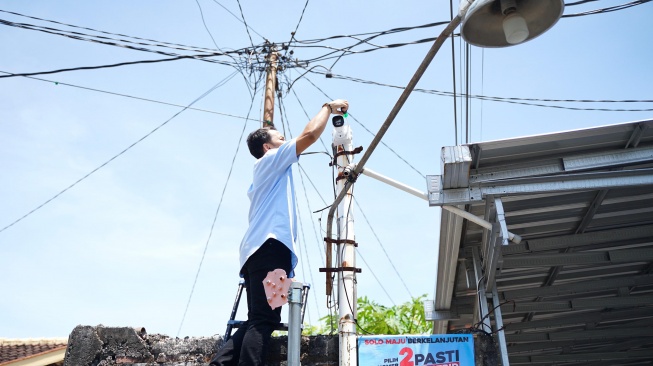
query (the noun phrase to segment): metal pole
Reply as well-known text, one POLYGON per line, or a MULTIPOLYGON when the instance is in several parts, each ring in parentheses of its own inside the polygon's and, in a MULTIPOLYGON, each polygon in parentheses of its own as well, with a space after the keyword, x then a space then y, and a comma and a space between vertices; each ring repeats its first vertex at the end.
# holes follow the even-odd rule
POLYGON ((289 309, 288 336, 288 366, 300 366, 302 321, 303 284, 295 281, 291 283, 290 292, 288 297, 289 309))
MULTIPOLYGON (((354 173, 354 177, 358 176, 363 169, 365 164, 405 103, 408 97, 412 92, 444 42, 452 33, 459 24, 470 6, 475 0, 461 0, 458 16, 454 17, 437 38, 429 51, 411 79, 398 100, 361 159, 354 173)), ((332 222, 335 210, 346 194, 353 183, 348 180, 344 188, 337 196, 329 211, 327 222, 327 238, 331 238, 332 232, 332 222)), ((331 295, 330 287, 327 285, 327 295, 331 295)), ((331 264, 327 262, 327 267, 331 264)))

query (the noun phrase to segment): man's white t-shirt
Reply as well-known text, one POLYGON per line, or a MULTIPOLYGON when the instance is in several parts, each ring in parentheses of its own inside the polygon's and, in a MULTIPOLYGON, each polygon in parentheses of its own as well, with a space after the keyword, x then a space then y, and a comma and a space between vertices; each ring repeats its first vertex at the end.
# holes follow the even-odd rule
MULTIPOLYGON (((294 245, 297 234, 297 226, 295 192, 292 171, 292 164, 298 162, 299 158, 296 153, 296 140, 292 139, 284 143, 277 149, 268 150, 266 154, 255 162, 253 172, 253 181, 247 193, 250 200, 249 221, 249 227, 240 245, 240 268, 242 269, 248 258, 258 250, 267 239, 272 238, 281 242, 289 248, 292 254, 292 269, 296 266, 298 260, 295 254, 294 245)), ((289 278, 294 276, 294 271, 290 270, 289 278)))

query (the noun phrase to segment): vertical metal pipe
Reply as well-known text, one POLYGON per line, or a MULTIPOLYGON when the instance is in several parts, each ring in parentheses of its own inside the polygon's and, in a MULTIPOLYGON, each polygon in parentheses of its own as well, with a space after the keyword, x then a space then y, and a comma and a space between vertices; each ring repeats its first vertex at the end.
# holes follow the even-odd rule
POLYGON ((288 297, 289 309, 288 336, 288 366, 300 366, 302 321, 302 316, 303 284, 299 282, 293 282, 290 288, 290 292, 288 297))
POLYGON ((503 323, 502 314, 500 306, 501 305, 497 290, 495 284, 493 292, 493 300, 494 312, 496 331, 498 338, 499 347, 501 355, 501 362, 502 366, 509 366, 509 363, 507 347, 505 336, 505 333, 503 329, 503 323))
POLYGON ((482 268, 480 256, 478 248, 473 248, 473 257, 475 278, 477 286, 475 309, 475 322, 480 322, 482 327, 481 329, 487 332, 491 332, 492 330, 488 314, 487 297, 485 283, 482 268))

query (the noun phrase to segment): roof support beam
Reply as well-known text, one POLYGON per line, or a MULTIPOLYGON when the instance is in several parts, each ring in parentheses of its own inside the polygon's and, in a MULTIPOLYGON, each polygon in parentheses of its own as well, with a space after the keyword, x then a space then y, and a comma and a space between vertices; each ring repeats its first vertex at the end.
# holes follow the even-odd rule
POLYGON ((626 287, 646 285, 653 285, 653 275, 649 274, 646 275, 605 279, 568 283, 560 285, 555 285, 547 287, 529 288, 525 289, 504 291, 500 293, 503 300, 512 300, 520 298, 533 298, 538 296, 545 297, 567 295, 578 294, 622 287, 626 287))
POLYGON ((583 299, 575 299, 567 301, 553 301, 526 303, 509 303, 502 305, 502 311, 506 313, 541 312, 551 312, 575 310, 581 310, 630 307, 643 306, 650 305, 653 301, 653 295, 647 295, 645 296, 636 296, 614 297, 583 299))
POLYGON ((604 353, 567 354, 555 355, 527 356, 519 356, 511 358, 511 362, 513 365, 522 364, 533 364, 563 362, 585 362, 606 361, 615 360, 620 361, 642 359, 646 360, 650 358, 651 350, 646 350, 644 351, 610 352, 604 353))
POLYGON ((606 243, 620 242, 633 240, 646 241, 650 241, 653 236, 653 225, 645 225, 634 227, 601 231, 575 235, 571 235, 557 236, 540 239, 533 239, 517 244, 512 244, 504 248, 503 255, 535 252, 586 246, 590 245, 594 246, 606 243))
POLYGON ((472 184, 467 188, 447 189, 443 188, 441 176, 427 175, 429 206, 453 205, 464 204, 482 201, 489 195, 499 196, 517 194, 531 194, 603 189, 632 187, 653 185, 653 168, 644 169, 582 173, 538 177, 520 178, 472 184))
POLYGON ((653 261, 653 248, 638 248, 636 249, 629 249, 605 251, 574 253, 544 254, 533 254, 503 257, 503 264, 504 268, 534 267, 539 266, 547 266, 578 265, 601 264, 636 262, 646 262, 653 261))
POLYGON ((587 353, 589 350, 604 351, 606 346, 621 350, 625 350, 642 346, 648 344, 650 341, 650 336, 627 341, 607 340, 578 340, 558 341, 536 342, 515 344, 508 347, 509 353, 515 356, 526 356, 530 353, 536 353, 541 354, 541 351, 553 352, 576 347, 581 347, 587 353))
POLYGON ((472 183, 487 182, 524 177, 531 177, 558 174, 592 168, 599 168, 603 169, 618 166, 643 163, 653 161, 653 147, 644 147, 646 148, 631 149, 627 150, 621 149, 617 149, 591 154, 573 155, 559 159, 550 159, 540 162, 539 165, 535 165, 531 162, 510 169, 498 170, 492 170, 491 172, 474 174, 470 175, 469 180, 472 183))
POLYGON ((598 314, 596 313, 571 313, 568 315, 558 317, 551 319, 537 319, 529 322, 507 323, 505 324, 507 331, 530 330, 551 328, 563 325, 568 327, 579 326, 585 327, 585 325, 589 323, 598 325, 604 322, 618 323, 627 320, 640 318, 640 322, 647 320, 653 320, 653 314, 648 308, 641 308, 639 309, 615 310, 598 314))
POLYGON ((552 332, 524 333, 513 335, 507 335, 506 340, 511 343, 517 343, 572 340, 605 340, 628 339, 636 337, 652 337, 650 328, 646 327, 638 327, 636 328, 618 328, 583 330, 552 332))

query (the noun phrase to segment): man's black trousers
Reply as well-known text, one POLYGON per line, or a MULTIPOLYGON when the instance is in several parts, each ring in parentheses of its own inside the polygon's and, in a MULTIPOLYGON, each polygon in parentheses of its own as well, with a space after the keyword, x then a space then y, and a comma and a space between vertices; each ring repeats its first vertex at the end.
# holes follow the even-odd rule
POLYGON ((212 359, 210 365, 245 365, 249 366, 264 365, 264 360, 267 353, 267 347, 273 330, 281 322, 281 306, 273 310, 269 306, 264 290, 263 281, 269 272, 279 268, 285 270, 289 274, 291 270, 291 252, 284 244, 274 239, 268 239, 247 261, 241 270, 241 274, 244 278, 247 295, 248 319, 246 323, 240 327, 212 359))

